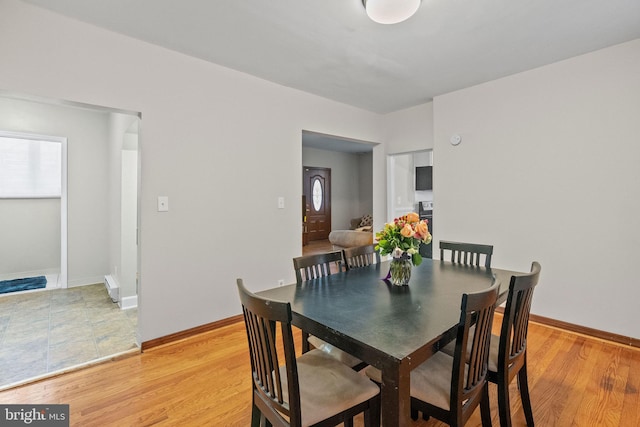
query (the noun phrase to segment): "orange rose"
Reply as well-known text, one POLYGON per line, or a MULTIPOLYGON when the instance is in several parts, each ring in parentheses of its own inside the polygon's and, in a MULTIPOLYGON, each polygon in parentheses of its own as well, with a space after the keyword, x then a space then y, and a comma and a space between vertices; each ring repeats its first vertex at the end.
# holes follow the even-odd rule
POLYGON ((429 235, 428 227, 426 222, 424 220, 417 223, 415 227, 416 237, 422 240, 429 235))
POLYGON ((406 215, 406 221, 410 223, 415 223, 419 221, 419 216, 418 214, 414 212, 411 212, 406 215))
POLYGON ((402 228, 400 232, 403 237, 409 238, 414 237, 415 233, 413 229, 410 224, 405 224, 403 228, 402 228))

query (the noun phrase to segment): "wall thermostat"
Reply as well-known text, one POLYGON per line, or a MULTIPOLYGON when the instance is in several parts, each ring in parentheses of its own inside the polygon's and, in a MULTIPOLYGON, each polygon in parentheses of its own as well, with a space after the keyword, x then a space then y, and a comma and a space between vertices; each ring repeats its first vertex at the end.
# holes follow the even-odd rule
POLYGON ((461 142, 461 136, 457 134, 453 134, 450 139, 450 143, 455 146, 459 145, 461 142))

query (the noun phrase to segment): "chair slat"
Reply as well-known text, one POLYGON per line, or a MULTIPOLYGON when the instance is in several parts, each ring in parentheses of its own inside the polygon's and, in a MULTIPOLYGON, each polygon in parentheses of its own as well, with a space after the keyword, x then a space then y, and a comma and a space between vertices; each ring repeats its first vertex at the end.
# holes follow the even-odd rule
POLYGON ((335 266, 335 272, 340 272, 344 270, 343 267, 344 263, 342 257, 342 251, 336 251, 327 253, 316 254, 293 258, 294 271, 296 275, 296 279, 299 283, 304 280, 309 280, 331 275, 333 272, 331 266, 335 266))
POLYGON ((449 259, 452 262, 467 265, 480 266, 481 259, 481 255, 484 255, 485 259, 484 265, 487 269, 491 267, 491 261, 493 250, 493 246, 491 245, 468 243, 447 241, 440 241, 440 260, 446 260, 445 251, 451 251, 449 259))
POLYGON ((346 269, 359 268, 371 265, 374 263, 380 263, 380 254, 375 249, 375 245, 366 245, 355 247, 343 249, 343 256, 346 269))

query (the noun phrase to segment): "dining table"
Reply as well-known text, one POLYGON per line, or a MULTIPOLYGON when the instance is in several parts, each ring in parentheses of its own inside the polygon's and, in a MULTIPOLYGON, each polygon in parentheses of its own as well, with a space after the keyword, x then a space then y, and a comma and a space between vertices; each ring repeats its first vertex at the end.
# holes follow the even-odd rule
POLYGON ((462 294, 484 290, 497 281, 500 285, 498 304, 506 299, 511 276, 519 273, 513 271, 460 264, 425 258, 420 265, 413 267, 409 286, 395 286, 385 279, 389 270, 390 261, 379 263, 297 283, 257 292, 262 297, 291 303, 292 324, 307 333, 311 334, 381 370, 382 374, 381 393, 381 423, 383 427, 404 427, 410 425, 410 372, 445 345, 455 339, 459 320, 462 294))

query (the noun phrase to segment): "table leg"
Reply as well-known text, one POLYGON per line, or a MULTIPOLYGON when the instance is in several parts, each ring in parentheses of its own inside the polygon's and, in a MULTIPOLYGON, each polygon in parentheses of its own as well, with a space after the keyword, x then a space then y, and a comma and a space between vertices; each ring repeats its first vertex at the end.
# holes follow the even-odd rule
POLYGON ((407 365, 401 363, 383 367, 382 372, 381 397, 381 425, 384 427, 407 427, 411 425, 410 414, 410 371, 407 365))

